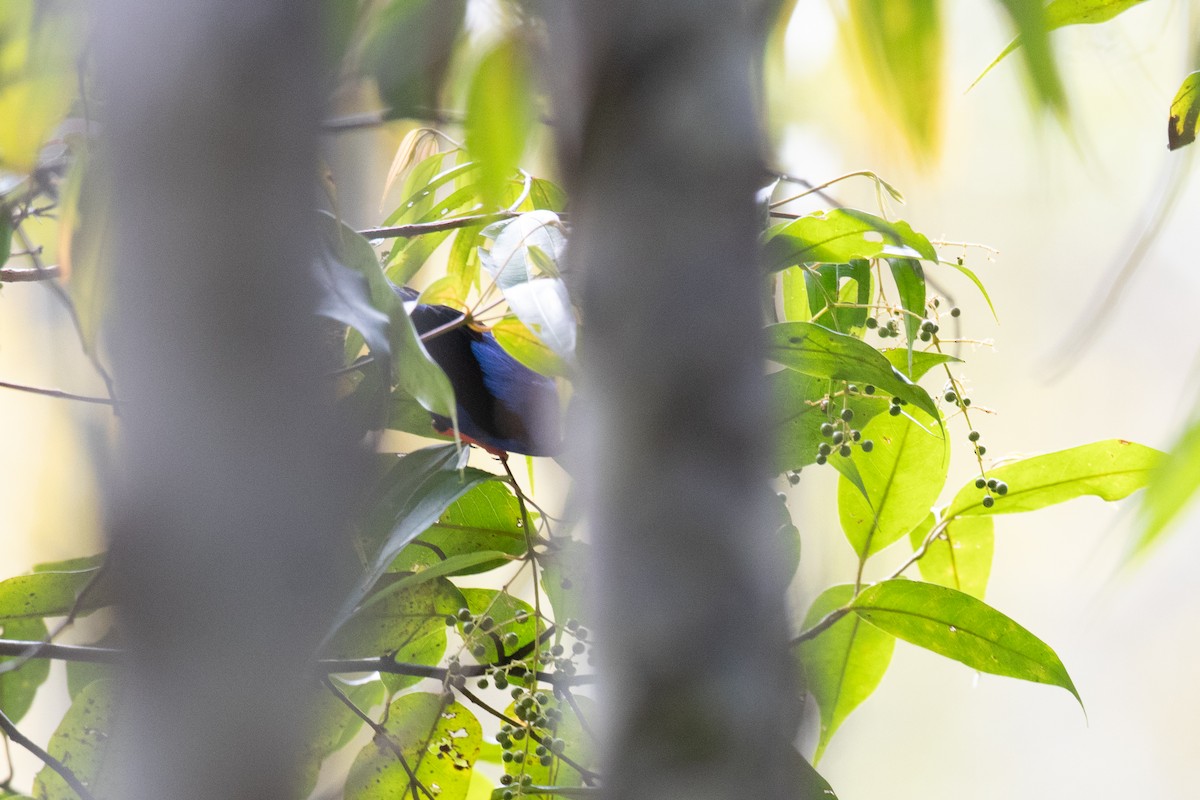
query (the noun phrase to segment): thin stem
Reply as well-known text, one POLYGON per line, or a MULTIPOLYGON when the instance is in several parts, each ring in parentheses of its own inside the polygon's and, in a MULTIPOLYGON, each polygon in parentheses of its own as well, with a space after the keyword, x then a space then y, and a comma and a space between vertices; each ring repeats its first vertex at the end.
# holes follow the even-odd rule
POLYGON ((813 187, 807 180, 797 179, 793 181, 811 187, 802 192, 781 200, 770 203, 772 209, 784 205, 812 194, 819 194, 825 189, 834 184, 852 177, 866 176, 872 178, 878 185, 879 179, 873 172, 866 170, 860 170, 839 176, 813 187))
POLYGON ((118 404, 116 400, 111 398, 81 395, 54 389, 18 384, 4 381, 0 381, 0 388, 15 390, 53 398, 70 400, 87 403, 116 407, 118 404))
MULTIPOLYGON (((40 269, 36 268, 24 268, 10 267, 0 268, 0 283, 32 282, 57 279, 61 276, 61 269, 56 265, 49 265, 40 269)), ((15 257, 22 254, 13 254, 15 257)), ((28 253, 23 255, 32 255, 28 253)))
POLYGON ((44 763, 62 778, 78 796, 82 800, 95 800, 90 792, 70 769, 58 759, 51 755, 23 734, 19 730, 7 715, 0 711, 0 730, 4 731, 10 739, 23 747, 44 763))

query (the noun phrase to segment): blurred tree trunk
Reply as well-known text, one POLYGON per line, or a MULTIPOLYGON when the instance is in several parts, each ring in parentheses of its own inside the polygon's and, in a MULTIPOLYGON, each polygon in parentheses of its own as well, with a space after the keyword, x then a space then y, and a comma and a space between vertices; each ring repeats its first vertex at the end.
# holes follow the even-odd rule
POLYGON ((756 38, 767 4, 688 0, 588 0, 551 11, 557 120, 571 196, 572 264, 581 269, 586 393, 590 407, 583 454, 601 579, 599 617, 603 622, 609 740, 605 787, 609 798, 782 798, 793 793, 794 740, 798 716, 784 605, 785 576, 779 574, 769 512, 765 394, 755 192, 764 183, 755 77, 761 44, 756 38))
POLYGON ((317 3, 291 0, 103 0, 95 5, 103 110, 115 221, 115 261, 109 334, 121 409, 121 441, 110 493, 111 563, 120 589, 120 626, 132 660, 121 688, 117 746, 122 757, 116 797, 182 800, 218 796, 259 800, 292 797, 308 692, 318 685, 309 670, 312 652, 336 603, 351 562, 344 529, 350 491, 362 466, 351 435, 336 428, 317 367, 320 344, 311 278, 320 47, 317 3))

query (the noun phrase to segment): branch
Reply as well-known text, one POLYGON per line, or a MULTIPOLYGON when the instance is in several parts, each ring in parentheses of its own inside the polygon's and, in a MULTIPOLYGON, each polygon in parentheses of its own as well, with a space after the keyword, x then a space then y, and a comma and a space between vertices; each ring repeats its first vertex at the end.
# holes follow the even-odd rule
POLYGON ((518 216, 517 212, 510 211, 492 212, 423 223, 415 223, 391 227, 364 229, 357 232, 368 239, 401 238, 410 238, 422 235, 478 225, 484 225, 518 216))
POLYGON ((61 269, 56 265, 48 265, 41 268, 24 268, 10 267, 0 268, 0 283, 30 282, 57 279, 61 276, 61 269))
POLYGON ((82 800, 94 800, 93 796, 72 771, 62 762, 43 749, 19 731, 9 717, 0 710, 0 728, 13 741, 25 748, 59 775, 82 800))

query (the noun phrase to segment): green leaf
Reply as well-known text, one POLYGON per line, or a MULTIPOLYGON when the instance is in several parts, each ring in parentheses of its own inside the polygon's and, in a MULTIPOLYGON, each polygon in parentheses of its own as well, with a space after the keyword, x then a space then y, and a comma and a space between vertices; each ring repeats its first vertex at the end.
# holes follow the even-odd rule
POLYGON ((485 648, 484 654, 475 656, 480 663, 493 663, 503 657, 509 656, 534 641, 542 628, 532 606, 506 592, 489 589, 474 589, 469 588, 461 590, 473 615, 490 617, 493 625, 484 631, 479 625, 470 633, 462 633, 469 650, 478 644, 485 648), (508 646, 504 642, 504 638, 510 632, 517 636, 517 642, 508 646))
POLYGON ((776 526, 776 532, 779 542, 778 548, 780 573, 784 578, 785 583, 790 581, 795 574, 799 566, 801 555, 802 541, 799 530, 794 523, 788 508, 785 496, 776 494, 774 501, 777 511, 776 526))
POLYGON ((994 319, 998 320, 998 316, 988 293, 982 282, 974 272, 960 262, 938 262, 955 269, 972 281, 983 297, 988 305, 994 319))
MULTIPOLYGON (((19 722, 29 709, 39 688, 49 676, 50 664, 47 659, 31 659, 14 671, 0 674, 0 710, 14 722, 19 722)), ((0 630, 4 639, 23 641, 42 641, 47 635, 48 631, 43 619, 15 619, 0 623, 0 630)), ((0 663, 11 661, 11 657, 0 658, 0 663)))
MULTIPOLYGON (((540 582, 553 611, 555 620, 560 624, 569 619, 586 620, 585 600, 592 573, 592 557, 589 544, 577 540, 561 538, 554 538, 546 552, 539 560, 542 567, 540 582)), ((556 633, 556 638, 561 638, 561 626, 556 633)))
MULTIPOLYGON (((299 763, 300 787, 294 796, 307 798, 315 786, 321 764, 328 757, 347 745, 364 725, 363 720, 329 691, 324 689, 308 699, 311 731, 299 763)), ((384 699, 385 689, 383 683, 377 679, 348 683, 332 676, 329 680, 352 701, 355 706, 367 713, 384 699)))
MULTIPOLYGON (((446 647, 445 624, 447 617, 456 613, 464 604, 463 596, 456 587, 444 578, 434 578, 398 591, 388 592, 379 600, 365 605, 344 624, 325 650, 331 658, 371 657, 395 652, 397 660, 428 664, 438 663, 446 647)), ((403 576, 385 576, 381 589, 387 589, 390 582, 400 580, 403 576)))
POLYGON ((854 259, 870 259, 882 256, 908 257, 936 260, 938 256, 927 237, 914 231, 905 221, 890 222, 862 211, 846 208, 814 213, 770 229, 763 251, 764 262, 768 271, 773 272, 804 263, 847 263, 854 259))
POLYGON ((942 437, 932 433, 909 415, 878 415, 862 429, 862 439, 872 441, 875 445, 869 454, 856 447, 851 456, 862 478, 866 496, 844 479, 839 480, 838 493, 839 518, 844 532, 861 561, 903 537, 926 517, 945 484, 949 461, 948 442, 942 437))
MULTIPOLYGON (((98 680, 114 680, 120 668, 116 665, 81 661, 67 661, 66 666, 68 694, 73 701, 85 687, 98 680)), ((91 646, 117 648, 121 647, 122 643, 115 628, 110 628, 103 636, 89 643, 91 646)))
MULTIPOLYGON (((40 618, 66 615, 76 603, 77 595, 97 573, 98 568, 76 571, 54 572, 37 572, 31 575, 17 576, 0 582, 0 623, 20 619, 40 618)), ((85 614, 112 602, 110 587, 105 583, 90 590, 80 611, 85 614)))
POLYGON ((521 320, 514 316, 506 316, 489 329, 502 347, 520 363, 538 373, 552 377, 569 377, 574 373, 569 364, 526 326, 521 320))
POLYGON ((330 631, 330 636, 346 621, 392 564, 403 548, 432 525, 452 503, 482 482, 494 479, 491 474, 464 466, 466 451, 451 445, 440 445, 419 450, 397 459, 379 483, 375 499, 362 530, 363 548, 369 555, 368 566, 343 604, 330 631))
MULTIPOLYGON (((994 550, 994 520, 990 517, 965 517, 951 520, 941 534, 930 543, 923 557, 917 562, 922 576, 926 581, 958 590, 982 600, 987 586, 994 550)), ((930 514, 923 523, 909 533, 914 551, 921 546, 935 524, 934 516, 930 514)))
POLYGON ((991 508, 984 507, 982 501, 988 491, 969 483, 960 490, 943 516, 947 518, 968 515, 988 515, 1031 511, 1087 495, 1093 495, 1107 501, 1119 500, 1146 486, 1154 469, 1164 456, 1160 451, 1125 440, 1111 439, 1006 464, 989 471, 987 476, 1008 484, 1008 493, 1002 496, 992 493, 996 500, 991 508))
POLYGON ((9 259, 11 252, 11 243, 14 232, 11 217, 7 209, 0 205, 0 266, 3 266, 9 259))
POLYGON ((1139 509, 1140 532, 1132 552, 1136 557, 1145 555, 1183 510, 1194 496, 1200 484, 1200 415, 1184 429, 1182 434, 1152 472, 1139 509))
MULTIPOLYGON (((876 689, 889 666, 894 648, 894 637, 875 627, 865 623, 854 614, 847 614, 814 638, 800 644, 796 650, 803 668, 808 690, 816 700, 820 713, 820 736, 813 760, 818 762, 831 739, 846 717, 876 689)), ((849 604, 853 600, 855 587, 848 584, 830 587, 815 600, 804 620, 804 628, 810 628, 830 613, 849 604)))
POLYGON ((574 358, 576 338, 576 325, 573 308, 563 279, 542 278, 514 285, 504 290, 504 296, 514 314, 533 333, 562 361, 569 364, 574 358))
POLYGON ((795 795, 796 800, 837 800, 837 795, 828 783, 798 751, 793 751, 792 768, 795 795))
POLYGON ((438 98, 440 84, 453 52, 453 44, 462 26, 467 0, 390 0, 369 28, 370 32, 364 45, 362 61, 366 73, 374 78, 381 98, 389 106, 388 118, 431 117, 439 107, 438 98))
POLYGON ((534 111, 526 57, 520 36, 511 35, 504 38, 481 59, 471 83, 467 99, 466 141, 468 152, 481 163, 483 196, 494 206, 498 206, 506 183, 515 175, 534 120, 534 111))
POLYGON ((942 364, 951 363, 961 363, 961 359, 946 354, 935 352, 914 351, 910 353, 907 348, 892 348, 881 352, 886 359, 900 372, 904 374, 913 381, 917 381, 931 369, 942 364))
MULTIPOLYGON (((831 382, 786 369, 767 376, 769 394, 772 399, 773 413, 771 429, 775 455, 776 472, 795 470, 814 463, 818 446, 827 440, 820 432, 820 426, 832 416, 821 408, 820 401, 826 397, 831 382)), ((888 408, 889 402, 884 396, 857 394, 848 398, 847 407, 854 411, 855 424, 861 426, 888 408)), ((830 459, 836 465, 838 459, 830 459)))
MULTIPOLYGON (((47 744, 47 752, 68 766, 78 779, 95 793, 101 778, 111 734, 114 686, 111 681, 95 681, 83 689, 75 698, 47 744)), ((33 795, 40 800, 79 800, 78 796, 60 776, 48 767, 43 767, 35 777, 33 795)))
POLYGON ((808 298, 807 285, 809 278, 807 269, 802 266, 787 267, 781 271, 781 286, 782 304, 784 321, 810 321, 812 316, 808 298))
MULTIPOLYGON (((404 549, 390 567, 391 571, 414 571, 436 565, 450 558, 486 551, 498 551, 503 555, 520 556, 526 552, 526 538, 520 522, 521 517, 517 500, 505 482, 487 481, 476 486, 448 507, 432 526, 404 549)), ((480 564, 471 569, 454 573, 461 574, 485 571, 508 561, 503 558, 480 564)))
POLYGON ((1018 32, 1017 36, 984 70, 967 89, 972 88, 994 67, 1017 47, 1023 45, 1027 72, 1037 100, 1044 106, 1062 114, 1066 108, 1066 96, 1050 45, 1048 19, 1042 0, 1000 0, 1001 5, 1005 8, 1018 32))
POLYGON ((914 259, 890 259, 889 263, 893 277, 897 287, 902 306, 908 313, 903 316, 909 360, 900 370, 908 375, 914 371, 911 359, 914 344, 918 341, 922 321, 925 315, 926 286, 924 274, 920 262, 914 259))
MULTIPOLYGON (((402 753, 406 762, 426 789, 437 785, 437 800, 464 800, 481 746, 482 736, 479 722, 469 710, 456 702, 445 704, 439 694, 416 693, 402 696, 390 705, 384 724, 387 740, 402 753)), ((376 737, 358 754, 347 777, 344 796, 346 800, 420 800, 426 795, 413 787, 407 772, 393 749, 376 737)))
POLYGON ((768 326, 766 330, 768 341, 768 358, 790 369, 815 377, 873 385, 879 390, 900 398, 927 412, 933 419, 940 419, 935 404, 926 391, 910 381, 873 347, 854 337, 837 333, 814 323, 788 322, 768 326))
POLYGON ((849 20, 861 53, 861 59, 880 99, 895 118, 918 154, 931 157, 937 150, 941 112, 942 78, 942 42, 939 5, 935 0, 858 0, 849 4, 849 20))
POLYGON ((1196 138, 1198 122, 1200 122, 1200 70, 1186 76, 1170 105, 1170 116, 1168 124, 1168 149, 1173 151, 1194 142, 1196 138))
POLYGON ((868 587, 851 604, 856 614, 882 630, 911 643, 960 662, 979 671, 1057 686, 1067 690, 1083 704, 1064 666, 1051 648, 1027 630, 1000 612, 969 595, 942 586, 894 578, 868 587))
POLYGON ((481 265, 493 278, 502 291, 530 280, 539 272, 550 277, 558 277, 560 269, 558 263, 563 257, 567 245, 563 223, 555 212, 543 210, 535 210, 495 224, 484 230, 483 237, 492 240, 492 246, 478 250, 481 265), (553 264, 550 273, 540 267, 533 254, 535 250, 553 264))
POLYGON ((873 272, 868 261, 857 259, 848 264, 824 264, 817 267, 804 267, 804 274, 807 285, 807 296, 811 313, 811 320, 818 322, 824 327, 861 336, 868 314, 867 306, 871 301, 874 289, 873 272))

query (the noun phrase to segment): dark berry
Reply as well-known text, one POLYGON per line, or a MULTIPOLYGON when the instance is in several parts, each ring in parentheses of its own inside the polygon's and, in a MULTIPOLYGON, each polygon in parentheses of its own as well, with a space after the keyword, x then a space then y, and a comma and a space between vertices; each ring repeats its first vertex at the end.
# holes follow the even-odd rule
POLYGON ((818 455, 815 460, 816 465, 824 465, 827 461, 827 457, 824 455, 818 455))
POLYGON ((994 505, 995 499, 990 495, 985 495, 982 501, 982 506, 986 508, 990 508, 994 505))
POLYGON ((865 386, 863 390, 866 395, 873 395, 877 389, 872 385, 869 384, 865 386))
POLYGON ((868 317, 865 322, 867 329, 874 329, 878 327, 878 321, 873 317, 868 317))
POLYGON ((861 448, 863 452, 871 452, 873 449, 873 440, 866 440, 861 443, 861 448))
POLYGON ((842 431, 837 431, 832 435, 832 440, 833 444, 837 445, 842 443, 844 439, 844 435, 842 431))
POLYGON ((987 485, 987 481, 981 477, 975 480, 975 487, 978 489, 983 489, 987 485))
POLYGON ((844 457, 848 457, 851 453, 851 449, 849 445, 843 444, 839 450, 839 454, 844 457))
POLYGON ((1008 493, 1008 487, 1006 483, 1002 482, 998 482, 996 489, 997 493, 1002 496, 1008 493))
POLYGON ((987 451, 985 446, 979 445, 976 448, 976 453, 979 457, 985 455, 987 451))
POLYGON ((947 391, 944 396, 944 399, 948 402, 952 403, 957 400, 957 396, 955 392, 951 391, 947 391))
POLYGON ((892 405, 889 410, 889 414, 892 416, 897 416, 901 414, 901 409, 899 405, 892 405))
POLYGON ((820 428, 820 432, 823 436, 828 437, 832 435, 834 431, 834 428, 832 424, 828 422, 822 424, 820 428))
POLYGON ((972 430, 968 436, 969 441, 974 442, 978 441, 980 437, 979 431, 972 430))

